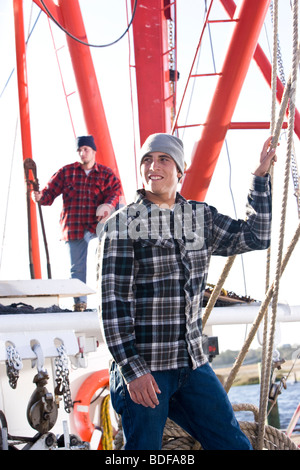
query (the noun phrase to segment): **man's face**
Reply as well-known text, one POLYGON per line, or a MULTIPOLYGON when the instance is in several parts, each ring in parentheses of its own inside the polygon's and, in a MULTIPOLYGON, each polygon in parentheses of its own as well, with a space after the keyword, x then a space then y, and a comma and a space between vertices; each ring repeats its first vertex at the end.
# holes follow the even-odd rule
POLYGON ((181 175, 174 160, 170 155, 159 152, 152 152, 143 157, 141 165, 141 172, 143 184, 146 191, 149 191, 154 194, 161 195, 176 191, 178 183, 178 179, 181 175))
POLYGON ((83 146, 78 149, 78 153, 82 162, 83 165, 85 165, 96 162, 95 161, 95 155, 96 153, 91 147, 87 146, 83 146))

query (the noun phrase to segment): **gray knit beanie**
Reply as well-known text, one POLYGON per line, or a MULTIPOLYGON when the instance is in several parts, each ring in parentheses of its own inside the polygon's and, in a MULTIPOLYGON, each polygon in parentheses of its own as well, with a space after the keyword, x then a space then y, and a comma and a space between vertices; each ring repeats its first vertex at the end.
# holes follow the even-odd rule
POLYGON ((183 143, 180 139, 175 136, 169 134, 161 133, 151 135, 147 138, 140 151, 140 165, 142 162, 143 157, 149 153, 154 152, 161 152, 165 153, 169 155, 173 158, 183 176, 184 172, 184 154, 183 143))

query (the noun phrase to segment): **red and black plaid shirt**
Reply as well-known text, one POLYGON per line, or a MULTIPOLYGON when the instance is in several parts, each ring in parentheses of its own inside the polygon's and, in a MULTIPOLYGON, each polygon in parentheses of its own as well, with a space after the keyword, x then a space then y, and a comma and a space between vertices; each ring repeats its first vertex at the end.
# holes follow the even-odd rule
POLYGON ((73 240, 83 238, 85 229, 95 234, 97 224, 96 213, 97 207, 102 204, 109 204, 116 208, 122 191, 120 181, 108 167, 95 163, 89 174, 87 176, 79 161, 65 166, 58 170, 52 177, 47 185, 42 191, 41 205, 51 205, 56 197, 63 194, 63 206, 60 218, 60 223, 62 231, 62 240, 73 240))

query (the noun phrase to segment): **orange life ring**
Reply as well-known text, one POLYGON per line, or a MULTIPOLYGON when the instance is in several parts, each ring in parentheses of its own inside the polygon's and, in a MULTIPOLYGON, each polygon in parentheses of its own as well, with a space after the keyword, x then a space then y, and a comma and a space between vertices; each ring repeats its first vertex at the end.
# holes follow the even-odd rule
MULTIPOLYGON (((74 416, 74 423, 77 431, 82 440, 86 442, 90 442, 96 426, 91 421, 89 413, 89 409, 92 398, 96 392, 98 390, 109 385, 109 371, 106 369, 92 373, 81 385, 77 393, 73 408, 74 416)), ((102 449, 101 440, 98 449, 102 449)))

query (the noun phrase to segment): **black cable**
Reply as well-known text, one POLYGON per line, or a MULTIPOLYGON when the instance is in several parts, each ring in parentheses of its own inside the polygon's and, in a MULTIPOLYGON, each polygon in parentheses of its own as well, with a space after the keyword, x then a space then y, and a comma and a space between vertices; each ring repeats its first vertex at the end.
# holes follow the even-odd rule
POLYGON ((101 48, 108 47, 112 45, 113 45, 122 39, 128 31, 133 21, 136 11, 137 4, 137 0, 135 0, 132 16, 127 28, 121 36, 113 42, 101 45, 91 44, 81 40, 73 35, 64 28, 53 16, 46 6, 44 2, 44 0, 40 0, 45 10, 49 16, 53 21, 63 32, 76 41, 83 45, 90 47, 101 48))

